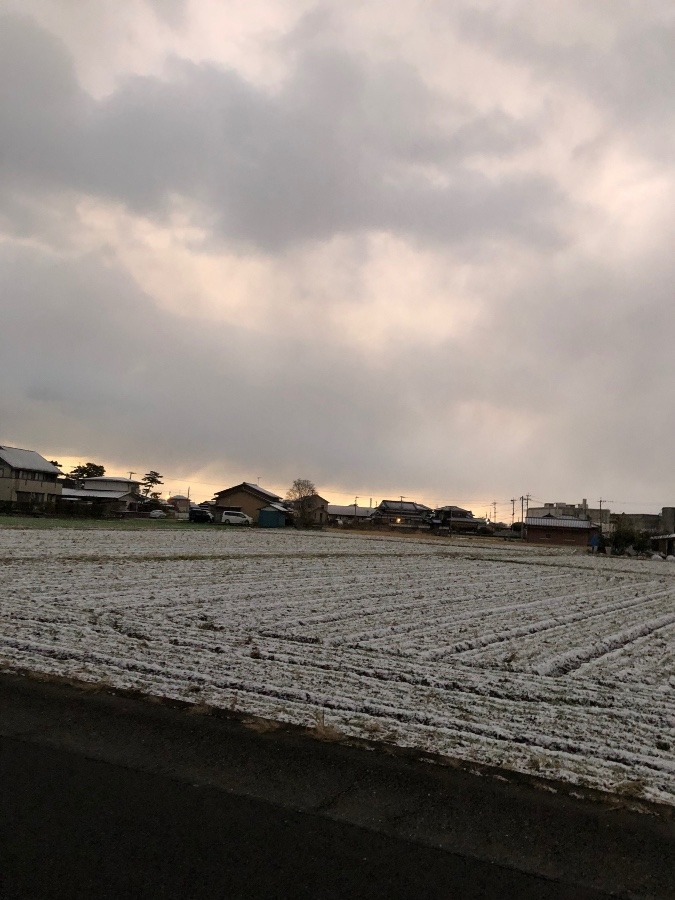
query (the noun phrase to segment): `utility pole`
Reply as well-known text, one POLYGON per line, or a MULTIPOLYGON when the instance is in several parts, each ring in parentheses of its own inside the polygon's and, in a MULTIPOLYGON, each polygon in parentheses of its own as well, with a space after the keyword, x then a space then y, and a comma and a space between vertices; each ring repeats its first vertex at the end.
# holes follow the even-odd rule
MULTIPOLYGON (((608 503, 613 502, 612 500, 608 500, 606 499, 600 498, 598 502, 599 504, 600 521, 601 531, 603 530, 602 525, 603 527, 602 512, 602 506, 603 502, 608 503)), ((608 523, 609 525, 609 520, 608 523)))
POLYGON ((497 504, 496 500, 493 500, 492 504, 493 510, 493 523, 496 523, 497 517, 497 504))
POLYGON ((512 508, 512 520, 511 524, 513 528, 513 526, 515 519, 515 506, 516 498, 511 498, 512 508))
POLYGON ((357 494, 355 497, 354 506, 354 518, 356 521, 357 513, 357 502, 359 498, 357 494))
POLYGON ((525 538, 525 517, 527 513, 527 508, 529 505, 529 501, 531 498, 529 494, 524 495, 519 498, 521 502, 521 539, 524 540, 525 538))

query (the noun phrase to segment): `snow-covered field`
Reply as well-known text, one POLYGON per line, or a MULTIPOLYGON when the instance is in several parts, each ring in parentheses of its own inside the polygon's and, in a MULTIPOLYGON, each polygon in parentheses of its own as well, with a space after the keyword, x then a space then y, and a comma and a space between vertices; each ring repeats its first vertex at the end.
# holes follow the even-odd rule
POLYGON ((485 763, 675 805, 675 565, 664 562, 606 559, 517 545, 359 537, 352 535, 176 527, 151 530, 0 528, 0 665, 78 678, 262 716, 420 748, 461 759, 485 763))

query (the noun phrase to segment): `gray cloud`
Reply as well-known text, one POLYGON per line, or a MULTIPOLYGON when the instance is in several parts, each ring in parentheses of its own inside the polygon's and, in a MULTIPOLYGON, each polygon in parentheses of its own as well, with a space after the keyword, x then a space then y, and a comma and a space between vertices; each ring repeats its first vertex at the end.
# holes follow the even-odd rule
MULTIPOLYGON (((52 454, 79 453, 185 472, 211 465, 247 478, 266 471, 277 485, 300 475, 352 489, 416 491, 439 500, 530 490, 551 499, 609 491, 668 500, 666 478, 672 434, 673 324, 668 314, 674 273, 666 236, 674 225, 668 201, 636 177, 636 200, 613 204, 612 188, 590 196, 609 170, 618 139, 638 149, 624 165, 633 173, 648 158, 655 180, 672 186, 672 105, 667 25, 657 5, 640 14, 621 3, 611 42, 543 40, 525 21, 463 12, 450 18, 454 33, 493 61, 527 72, 543 97, 570 104, 570 86, 595 108, 602 125, 583 134, 562 166, 549 161, 559 135, 552 104, 517 118, 498 95, 490 109, 472 98, 471 84, 433 89, 403 54, 358 52, 325 13, 308 17, 278 43, 289 67, 285 80, 267 89, 220 65, 170 58, 161 77, 126 76, 110 95, 95 100, 79 85, 73 61, 60 41, 30 18, 6 17, 0 30, 0 168, 1 438, 52 454), (267 283, 253 282, 237 320, 172 314, 142 286, 143 257, 133 270, 113 228, 90 237, 77 203, 90 200, 116 225, 142 216, 170 231, 175 198, 184 198, 204 235, 175 238, 188 251, 254 260, 270 273, 267 283), (386 321, 405 265, 414 269, 407 308, 378 344, 352 318, 371 304, 386 321), (410 255, 403 264, 392 250, 373 250, 368 236, 393 234, 410 255), (346 245, 330 269, 326 248, 337 235, 346 245), (477 314, 467 327, 443 327, 472 306, 477 314)), ((179 33, 188 14, 176 4, 169 24, 179 33)), ((159 265, 161 251, 140 247, 149 267, 159 265)))
POLYGON ((238 240, 273 251, 294 242, 321 240, 356 229, 374 229, 416 235, 442 242, 499 234, 526 241, 555 240, 562 195, 549 180, 525 174, 488 178, 464 167, 474 154, 504 156, 534 139, 527 127, 498 110, 489 116, 461 110, 429 91, 410 67, 398 62, 369 66, 340 49, 302 54, 288 83, 275 96, 253 87, 234 72, 175 61, 167 79, 133 77, 111 96, 95 104, 77 85, 64 48, 28 21, 9 18, 2 36, 13 53, 1 54, 3 82, 12 85, 12 102, 5 106, 2 122, 5 172, 25 191, 41 183, 50 189, 73 190, 121 201, 131 210, 161 217, 173 195, 182 195, 202 203, 209 223, 226 240, 238 240), (446 186, 433 185, 423 167, 446 179, 446 186), (25 70, 41 73, 25 79, 25 70))
POLYGON ((459 18, 463 34, 508 59, 524 65, 547 83, 555 79, 572 86, 596 105, 607 117, 607 126, 615 129, 650 153, 672 158, 675 109, 675 92, 671 89, 675 76, 675 24, 670 3, 653 2, 645 5, 638 14, 635 5, 626 0, 620 0, 607 10, 603 31, 612 35, 594 42, 592 27, 580 31, 574 41, 566 34, 541 37, 528 27, 527 20, 516 15, 498 15, 471 7, 464 9, 459 18))

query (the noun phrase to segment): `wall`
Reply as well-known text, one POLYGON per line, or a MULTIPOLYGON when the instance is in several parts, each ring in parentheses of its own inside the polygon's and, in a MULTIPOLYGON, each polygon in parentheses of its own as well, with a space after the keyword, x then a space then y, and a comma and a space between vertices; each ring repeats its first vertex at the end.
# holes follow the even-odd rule
POLYGON ((577 546, 584 547, 588 546, 590 535, 590 530, 586 529, 572 528, 568 528, 537 526, 529 525, 526 530, 526 541, 530 543, 546 544, 554 546, 577 546))
POLYGON ((5 463, 0 462, 0 469, 4 473, 0 477, 0 502, 17 502, 17 492, 29 494, 40 494, 45 495, 41 503, 52 503, 56 497, 61 495, 61 484, 56 482, 55 477, 45 476, 40 473, 29 473, 36 474, 37 478, 20 478, 16 477, 20 470, 14 470, 5 463))

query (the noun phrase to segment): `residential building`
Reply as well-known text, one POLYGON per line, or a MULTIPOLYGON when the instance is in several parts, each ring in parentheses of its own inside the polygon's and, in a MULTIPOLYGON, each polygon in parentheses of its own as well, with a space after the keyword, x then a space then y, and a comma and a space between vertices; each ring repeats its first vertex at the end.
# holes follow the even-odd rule
POLYGON ((612 532, 611 517, 611 512, 608 507, 596 508, 589 507, 587 500, 583 499, 581 504, 571 504, 563 502, 547 502, 541 507, 528 506, 527 515, 531 517, 539 517, 552 516, 583 519, 591 521, 601 526, 603 534, 608 534, 612 532))
POLYGON ((294 501, 287 501, 286 506, 293 511, 298 521, 302 519, 302 524, 308 525, 312 527, 322 527, 328 523, 328 501, 315 493, 294 501))
POLYGON ((173 507, 179 515, 184 517, 188 516, 192 504, 190 500, 186 495, 178 494, 169 497, 167 502, 169 506, 173 507))
POLYGON ((266 507, 270 507, 278 512, 283 513, 285 517, 290 517, 288 509, 282 504, 282 498, 275 494, 262 488, 256 484, 244 482, 216 493, 214 498, 212 511, 216 522, 219 522, 224 510, 242 511, 253 519, 254 524, 258 524, 260 511, 266 507))
POLYGON ((121 514, 138 511, 139 505, 145 500, 140 494, 141 482, 128 478, 113 476, 102 476, 79 479, 76 487, 62 487, 62 503, 77 504, 90 509, 98 509, 104 514, 121 514))
POLYGON ((327 509, 327 519, 329 524, 341 525, 350 524, 370 524, 371 518, 374 511, 372 507, 362 507, 355 504, 346 505, 328 504, 327 509))
POLYGON ((544 516, 528 516, 525 520, 525 540, 531 543, 566 546, 572 546, 585 547, 589 545, 591 534, 599 532, 599 527, 589 520, 571 516, 560 516, 550 513, 544 516))
POLYGON ((453 532, 459 532, 466 533, 477 532, 479 528, 484 528, 488 527, 487 519, 483 517, 475 517, 472 512, 454 505, 446 505, 435 510, 433 515, 435 527, 446 528, 453 532))
POLYGON ((114 476, 100 476, 81 479, 79 483, 83 489, 92 491, 122 491, 135 494, 140 496, 141 485, 141 481, 129 478, 114 476))
POLYGON ((61 473, 59 469, 35 451, 5 446, 0 446, 0 503, 9 503, 27 507, 53 505, 57 497, 61 495, 61 484, 56 480, 61 473))
POLYGON ((412 527, 429 526, 432 518, 433 512, 429 507, 412 501, 396 500, 383 500, 373 512, 372 517, 373 524, 378 525, 401 526, 412 527))

